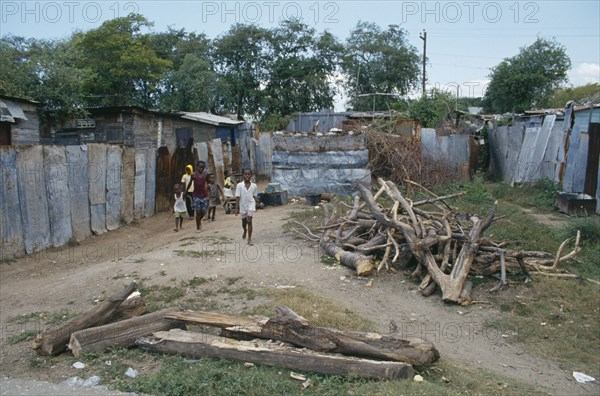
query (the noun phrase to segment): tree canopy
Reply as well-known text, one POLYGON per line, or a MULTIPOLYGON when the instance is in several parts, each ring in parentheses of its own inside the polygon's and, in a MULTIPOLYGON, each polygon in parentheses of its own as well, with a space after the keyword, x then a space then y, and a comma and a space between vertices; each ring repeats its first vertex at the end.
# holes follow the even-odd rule
POLYGON ((522 112, 544 103, 548 97, 560 84, 566 80, 571 63, 564 46, 553 40, 538 38, 532 45, 521 48, 519 53, 513 57, 505 59, 492 69, 490 76, 491 80, 484 95, 484 105, 485 109, 496 113, 513 112, 522 112))
POLYGON ((345 87, 351 99, 352 109, 357 110, 372 110, 373 106, 380 111, 386 103, 397 101, 418 85, 419 81, 419 67, 420 57, 415 47, 407 43, 407 32, 395 25, 390 25, 386 30, 382 30, 378 25, 367 22, 359 22, 351 32, 346 42, 345 53, 343 57, 342 67, 345 77, 345 87), (376 93, 388 94, 375 97, 362 97, 358 95, 368 95, 376 93))

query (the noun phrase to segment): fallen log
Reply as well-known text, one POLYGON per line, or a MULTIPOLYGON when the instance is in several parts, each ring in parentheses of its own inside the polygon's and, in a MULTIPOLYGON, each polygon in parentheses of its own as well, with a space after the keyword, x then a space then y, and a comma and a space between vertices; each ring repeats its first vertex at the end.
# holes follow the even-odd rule
POLYGON ((134 296, 137 292, 128 297, 117 309, 114 313, 110 319, 110 322, 115 322, 124 320, 140 316, 146 313, 146 305, 144 300, 139 294, 134 296))
POLYGON ((329 256, 336 258, 341 264, 355 270, 358 276, 365 276, 371 274, 375 267, 373 259, 360 253, 346 251, 326 237, 321 239, 320 245, 329 256))
POLYGON ((247 362, 283 367, 295 370, 303 370, 333 375, 354 376, 362 378, 381 379, 411 378, 414 370, 410 364, 400 362, 378 361, 312 351, 258 340, 248 341, 238 341, 203 333, 197 333, 180 330, 158 331, 151 337, 145 337, 136 341, 137 345, 145 349, 163 353, 183 355, 194 358, 215 357, 234 359, 247 362))
POLYGON ((89 328, 75 332, 71 335, 68 347, 76 358, 80 357, 83 354, 91 352, 98 352, 113 347, 121 347, 126 348, 135 346, 135 342, 138 338, 151 335, 157 331, 164 331, 176 328, 184 328, 185 324, 179 321, 168 320, 164 317, 174 312, 167 310, 163 310, 117 322, 108 324, 101 326, 89 328))
POLYGON ((287 307, 279 306, 277 310, 277 318, 258 317, 246 318, 202 312, 177 312, 166 317, 189 323, 214 326, 224 329, 223 333, 229 337, 246 339, 252 337, 277 340, 318 351, 340 353, 344 355, 407 362, 418 366, 431 364, 439 359, 439 351, 430 343, 417 338, 404 338, 396 334, 390 334, 384 335, 376 333, 352 332, 313 326, 304 318, 287 307))
POLYGON ((103 303, 90 310, 75 317, 56 329, 44 331, 37 336, 33 343, 32 347, 39 355, 48 356, 58 354, 66 350, 71 334, 76 331, 104 324, 109 322, 117 309, 126 298, 134 291, 136 287, 135 283, 130 283, 127 287, 111 296, 103 303))

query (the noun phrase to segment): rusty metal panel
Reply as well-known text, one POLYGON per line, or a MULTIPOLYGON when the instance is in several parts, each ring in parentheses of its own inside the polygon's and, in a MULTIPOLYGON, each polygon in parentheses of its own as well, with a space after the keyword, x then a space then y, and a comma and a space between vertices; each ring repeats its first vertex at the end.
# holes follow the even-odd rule
POLYGON ((134 219, 140 219, 144 217, 145 212, 144 208, 146 188, 146 174, 147 168, 146 164, 147 154, 147 149, 136 149, 135 156, 135 171, 134 194, 134 219))
POLYGON ((579 146, 581 133, 578 125, 574 125, 571 131, 570 136, 567 154, 565 174, 563 180, 563 191, 568 192, 575 192, 573 188, 574 182, 574 175, 575 167, 579 150, 579 146))
POLYGON ((71 219, 73 238, 77 241, 81 241, 91 235, 91 219, 89 199, 88 157, 86 146, 77 146, 65 146, 68 171, 68 185, 71 198, 71 211, 70 215, 71 219))
POLYGON ((422 153, 426 156, 430 157, 434 156, 435 152, 436 142, 436 133, 435 129, 431 128, 422 128, 421 133, 421 142, 423 149, 422 153))
POLYGON ((516 170, 513 176, 512 183, 521 183, 527 181, 529 174, 535 174, 541 164, 532 162, 533 154, 540 130, 540 127, 535 126, 533 127, 529 127, 525 129, 525 134, 519 154, 516 166, 516 170))
MULTIPOLYGON (((200 160, 206 162, 208 166, 209 160, 209 156, 207 143, 205 142, 194 143, 194 148, 196 148, 198 153, 198 160, 200 160)), ((194 169, 196 168, 197 164, 192 164, 194 165, 194 169)))
POLYGON ((217 184, 222 188, 224 184, 224 161, 222 147, 222 143, 220 139, 212 139, 209 143, 210 152, 212 159, 213 166, 217 184))
POLYGON ((149 217, 154 215, 155 211, 156 183, 156 148, 148 148, 146 155, 146 177, 145 192, 144 213, 145 217, 149 217))
POLYGON ((118 146, 110 145, 107 150, 107 163, 106 167, 107 171, 106 176, 106 228, 111 231, 119 228, 121 221, 122 192, 121 187, 121 174, 123 149, 118 146))
POLYGON ((542 161, 542 166, 540 174, 540 178, 545 178, 554 181, 558 181, 558 176, 556 172, 557 168, 559 153, 562 144, 564 140, 563 127, 563 122, 556 121, 549 132, 548 144, 542 161))
POLYGON ((586 172, 587 163, 588 159, 588 152, 589 134, 586 132, 580 134, 578 150, 574 164, 573 179, 572 192, 581 193, 584 191, 586 172))
POLYGON ((102 144, 93 143, 88 145, 88 164, 89 186, 90 207, 91 219, 91 229, 94 234, 99 235, 106 232, 106 166, 107 144, 102 144))
POLYGON ((135 149, 127 147, 123 149, 121 176, 121 192, 122 194, 121 211, 123 219, 128 225, 134 219, 134 200, 135 178, 135 149))
POLYGON ((50 226, 49 222, 46 187, 44 179, 42 146, 31 146, 19 149, 16 154, 17 172, 19 199, 22 221, 24 242, 25 250, 27 254, 38 252, 50 246, 50 226))
POLYGON ((68 184, 68 171, 65 148, 64 146, 43 146, 44 170, 44 174, 48 203, 48 210, 50 229, 50 243, 56 247, 66 244, 72 237, 71 212, 71 196, 68 184))
POLYGON ((16 151, 14 148, 0 147, 0 260, 22 255, 25 250, 23 236, 23 232, 18 187, 16 156, 16 151))

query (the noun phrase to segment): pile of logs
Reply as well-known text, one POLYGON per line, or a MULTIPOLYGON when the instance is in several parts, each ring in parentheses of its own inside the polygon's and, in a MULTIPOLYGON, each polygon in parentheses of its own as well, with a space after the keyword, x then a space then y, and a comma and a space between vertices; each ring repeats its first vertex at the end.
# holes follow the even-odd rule
POLYGON ((108 348, 119 347, 127 348, 136 346, 159 353, 183 355, 194 358, 215 357, 235 359, 247 362, 336 375, 351 375, 363 378, 385 379, 413 378, 413 365, 425 366, 433 363, 439 359, 439 353, 431 343, 415 338, 403 338, 397 333, 385 334, 345 331, 313 326, 304 318, 285 306, 278 307, 276 318, 234 316, 211 312, 173 311, 166 310, 143 315, 145 305, 139 296, 127 299, 135 289, 135 284, 131 284, 97 307, 74 318, 60 327, 42 332, 34 341, 33 348, 41 355, 56 355, 69 349, 76 358, 91 352, 100 352, 108 348))
POLYGON ((490 276, 500 272, 499 283, 490 291, 499 291, 507 282, 506 275, 507 269, 523 272, 528 282, 533 272, 554 276, 577 277, 576 275, 559 273, 559 264, 574 257, 579 251, 579 231, 576 238, 574 250, 565 255, 561 255, 572 238, 563 242, 555 256, 546 252, 507 250, 505 242, 497 242, 482 234, 496 219, 497 202, 490 208, 485 218, 454 213, 446 201, 464 194, 459 193, 438 197, 425 188, 410 181, 430 194, 431 198, 414 202, 404 197, 394 183, 378 179, 380 188, 374 196, 370 190, 361 184, 354 184, 361 195, 355 197, 353 206, 349 206, 345 216, 340 215, 339 201, 332 205, 322 204, 324 215, 323 233, 320 237, 304 225, 306 232, 295 231, 307 238, 319 242, 327 254, 335 258, 342 264, 355 270, 358 276, 365 276, 393 265, 402 268, 413 268, 412 276, 420 278, 419 292, 428 297, 439 287, 444 301, 465 304, 469 303, 472 285, 468 275, 490 276))

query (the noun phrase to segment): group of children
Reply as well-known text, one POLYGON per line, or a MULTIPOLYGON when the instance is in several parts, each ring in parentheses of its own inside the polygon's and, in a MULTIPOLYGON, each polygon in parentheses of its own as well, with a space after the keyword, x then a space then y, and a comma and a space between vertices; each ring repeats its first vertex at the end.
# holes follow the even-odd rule
MULTIPOLYGON (((226 171, 226 177, 223 189, 216 183, 216 175, 207 173, 205 169, 206 164, 200 160, 194 173, 191 165, 186 166, 186 172, 183 176, 181 182, 185 187, 185 192, 179 183, 174 186, 174 202, 173 212, 175 216, 175 233, 183 226, 183 218, 187 212, 190 219, 194 219, 194 211, 196 222, 196 232, 201 232, 202 220, 206 214, 207 221, 215 221, 216 207, 222 202, 224 206, 229 198, 234 197, 231 191, 232 181, 230 173, 226 171)), ((252 246, 252 218, 256 210, 257 185, 251 181, 252 173, 251 169, 243 169, 243 176, 244 180, 237 184, 235 191, 236 204, 235 215, 241 214, 243 232, 242 239, 247 239, 248 244, 252 246)))

